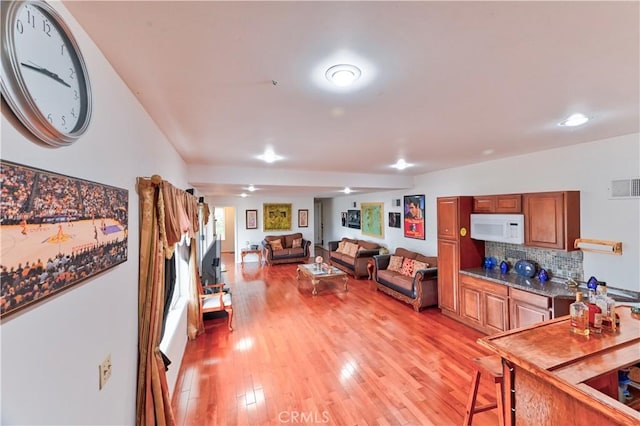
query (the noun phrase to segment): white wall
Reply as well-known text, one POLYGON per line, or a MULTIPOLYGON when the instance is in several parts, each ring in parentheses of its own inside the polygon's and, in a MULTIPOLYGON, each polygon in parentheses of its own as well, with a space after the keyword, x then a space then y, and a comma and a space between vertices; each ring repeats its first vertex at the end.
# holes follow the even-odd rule
MULTIPOLYGON (((49 148, 35 143, 27 137, 4 103, 2 110, 2 159, 71 176, 129 189, 129 240, 127 261, 77 285, 66 291, 6 318, 0 327, 2 341, 0 378, 1 384, 1 424, 104 424, 135 424, 138 292, 138 198, 135 187, 136 177, 157 174, 179 187, 187 188, 185 166, 180 158, 79 25, 60 3, 53 4, 75 33, 86 60, 93 90, 93 118, 88 132, 71 147, 49 148), (98 365, 110 353, 114 372, 103 390, 98 390, 98 365)), ((168 355, 173 359, 175 368, 179 367, 182 353, 168 355)))
POLYGON ((640 177, 640 134, 623 136, 515 157, 487 162, 425 174, 416 178, 414 190, 359 195, 355 194, 323 201, 327 213, 325 220, 325 241, 339 239, 344 236, 377 241, 381 240, 361 235, 360 231, 341 226, 340 213, 352 207, 352 203, 356 200, 358 210, 361 202, 385 202, 385 219, 388 211, 401 211, 401 208, 391 208, 391 199, 414 194, 425 194, 426 237, 424 241, 404 238, 401 229, 392 229, 386 226, 383 244, 392 250, 399 246, 431 255, 437 254, 436 224, 436 198, 444 196, 498 194, 566 190, 579 190, 581 194, 581 237, 619 241, 623 241, 623 256, 617 256, 584 252, 584 276, 593 275, 614 287, 640 291, 640 199, 608 199, 608 186, 612 179, 640 177))
MULTIPOLYGON (((260 244, 265 235, 279 235, 299 232, 303 234, 303 238, 307 239, 313 243, 314 239, 314 197, 306 196, 277 197, 271 198, 267 195, 257 194, 251 195, 246 198, 236 197, 220 197, 204 198, 211 208, 218 206, 231 206, 235 207, 235 221, 236 225, 235 242, 237 249, 235 253, 235 257, 236 263, 240 262, 240 249, 246 247, 246 240, 253 244, 260 244), (292 229, 289 231, 263 231, 263 203, 292 203, 292 229), (245 213, 247 209, 253 209, 258 211, 258 228, 250 230, 246 229, 246 218, 245 213), (298 228, 298 209, 308 209, 308 227, 298 228)), ((313 245, 310 252, 313 254, 313 245)), ((247 257, 247 262, 252 261, 247 257)))

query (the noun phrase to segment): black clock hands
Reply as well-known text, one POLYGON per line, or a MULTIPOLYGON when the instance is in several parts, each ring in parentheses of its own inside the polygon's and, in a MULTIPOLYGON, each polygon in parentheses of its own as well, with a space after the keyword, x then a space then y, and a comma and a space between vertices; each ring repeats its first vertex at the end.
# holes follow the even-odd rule
POLYGON ((50 71, 45 68, 35 65, 36 64, 32 65, 22 62, 21 61, 21 65, 27 68, 34 70, 43 74, 62 84, 67 87, 72 87, 62 79, 56 74, 50 71))

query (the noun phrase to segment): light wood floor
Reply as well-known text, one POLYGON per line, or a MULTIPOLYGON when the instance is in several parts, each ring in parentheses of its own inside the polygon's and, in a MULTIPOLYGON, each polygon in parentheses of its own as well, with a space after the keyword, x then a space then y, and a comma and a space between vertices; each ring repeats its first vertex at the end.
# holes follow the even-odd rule
MULTIPOLYGON (((173 397, 173 409, 178 425, 277 425, 300 424, 349 425, 462 425, 470 378, 473 369, 471 359, 488 353, 475 343, 481 334, 441 315, 436 307, 417 313, 409 306, 376 291, 372 281, 349 279, 349 292, 344 292, 341 280, 320 284, 318 296, 311 296, 312 284, 306 280, 296 281, 296 265, 258 266, 257 262, 234 265, 232 257, 222 259, 227 266, 225 280, 232 290, 234 306, 233 332, 228 331, 224 317, 205 320, 206 333, 188 343, 173 397)), ((478 404, 494 401, 493 385, 486 377, 481 380, 478 404)), ((493 410, 475 415, 474 425, 495 425, 498 417, 493 410)))

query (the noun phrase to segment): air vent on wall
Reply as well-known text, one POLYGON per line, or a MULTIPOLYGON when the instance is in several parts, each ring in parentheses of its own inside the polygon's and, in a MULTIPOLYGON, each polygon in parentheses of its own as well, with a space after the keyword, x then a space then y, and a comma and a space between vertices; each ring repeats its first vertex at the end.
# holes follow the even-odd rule
POLYGON ((609 188, 610 192, 610 198, 617 199, 640 198, 640 178, 631 178, 629 179, 624 179, 612 180, 609 188))

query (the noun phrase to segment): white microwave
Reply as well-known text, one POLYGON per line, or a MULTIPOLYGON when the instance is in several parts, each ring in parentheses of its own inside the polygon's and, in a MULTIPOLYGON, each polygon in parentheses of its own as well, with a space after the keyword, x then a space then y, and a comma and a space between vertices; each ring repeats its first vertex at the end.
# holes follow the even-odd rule
POLYGON ((479 240, 501 242, 515 244, 524 244, 524 215, 520 214, 471 214, 471 227, 470 234, 471 238, 479 240))

